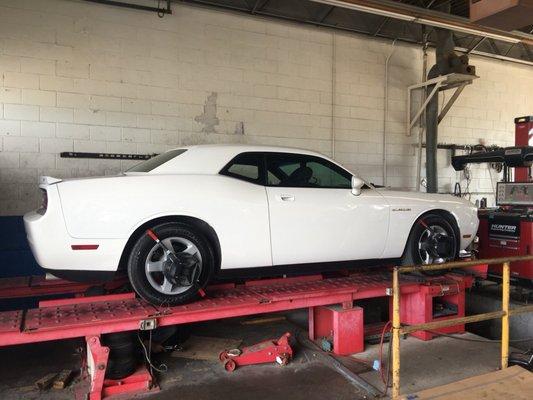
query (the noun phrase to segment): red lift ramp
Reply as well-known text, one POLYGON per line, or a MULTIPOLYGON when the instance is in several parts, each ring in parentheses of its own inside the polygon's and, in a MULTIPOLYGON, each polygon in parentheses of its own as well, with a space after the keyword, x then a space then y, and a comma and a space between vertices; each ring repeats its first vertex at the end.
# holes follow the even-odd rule
MULTIPOLYGON (((112 333, 139 329, 141 322, 147 320, 155 320, 156 326, 164 326, 265 313, 335 304, 344 304, 348 307, 354 299, 387 296, 390 282, 386 274, 358 273, 344 277, 316 280, 287 278, 287 282, 277 279, 272 282, 268 280, 251 282, 244 285, 222 285, 208 288, 206 297, 192 303, 173 307, 155 306, 137 298, 115 299, 115 295, 65 299, 56 303, 42 302, 42 307, 21 311, 0 312, 0 346, 4 346, 112 333)), ((407 292, 416 291, 419 283, 408 281, 403 283, 402 290, 407 292)))
MULTIPOLYGON (((324 278, 320 275, 301 277, 252 281, 241 285, 231 284, 214 285, 207 288, 205 297, 193 303, 173 307, 152 305, 130 293, 40 301, 39 308, 0 312, 0 347, 21 344, 85 337, 88 347, 101 362, 91 375, 90 400, 98 400, 114 394, 155 389, 149 370, 143 367, 130 377, 117 382, 104 379, 106 347, 98 344, 102 334, 151 329, 158 327, 306 308, 310 312, 309 327, 310 337, 332 335, 334 353, 343 355, 362 350, 362 342, 364 335, 364 325, 362 309, 354 306, 354 300, 382 297, 390 297, 391 274, 372 271, 361 271, 347 276, 324 278)), ((472 285, 472 278, 468 276, 450 275, 438 280, 419 277, 404 277, 401 283, 402 302, 419 293, 426 293, 430 295, 422 296, 424 309, 432 310, 431 302, 436 298, 447 294, 443 289, 446 279, 451 287, 457 287, 462 294, 458 298, 458 309, 460 313, 464 311, 464 290, 472 285)), ((408 322, 416 311, 407 307, 401 317, 403 322, 408 322)), ((29 293, 27 288, 14 287, 16 294, 29 293)), ((5 284, 3 295, 14 298, 5 284)), ((70 287, 61 285, 70 294, 77 284, 70 287)), ((43 295, 40 288, 34 295, 43 295)), ((461 331, 465 328, 461 326, 455 331, 461 331)), ((47 288, 47 295, 51 294, 47 288)))

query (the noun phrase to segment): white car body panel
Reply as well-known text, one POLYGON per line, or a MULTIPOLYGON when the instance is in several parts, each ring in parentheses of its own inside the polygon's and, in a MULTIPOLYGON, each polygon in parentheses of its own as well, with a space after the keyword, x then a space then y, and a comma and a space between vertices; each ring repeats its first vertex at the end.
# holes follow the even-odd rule
POLYGON ((184 216, 198 218, 211 226, 220 241, 222 270, 308 263, 401 257, 411 228, 420 215, 432 209, 447 210, 456 218, 461 234, 472 236, 461 239, 460 249, 464 249, 474 238, 478 224, 476 208, 465 200, 450 196, 391 191, 383 189, 366 188, 357 196, 347 189, 267 187, 218 174, 234 156, 244 152, 281 152, 312 155, 339 163, 312 151, 273 147, 233 145, 188 146, 187 151, 147 173, 133 173, 112 177, 59 180, 47 177, 41 180, 41 187, 48 192, 48 207, 44 215, 34 212, 25 215, 24 219, 29 242, 38 263, 49 270, 112 271, 117 269, 126 244, 136 229, 156 218, 170 216, 184 216), (71 246, 77 244, 98 244, 95 250, 72 250, 71 246), (294 201, 281 201, 280 195, 294 196, 294 201))
POLYGON ((124 243, 139 226, 158 217, 171 216, 187 216, 201 219, 214 229, 224 250, 222 257, 223 268, 243 268, 253 265, 272 266, 268 217, 265 188, 220 175, 144 175, 66 181, 61 184, 59 190, 66 228, 69 237, 92 241, 100 239, 121 239, 124 243), (247 221, 241 227, 236 221, 247 221))
POLYGON ((385 246, 389 220, 388 207, 383 196, 374 190, 363 190, 360 196, 354 196, 350 189, 303 188, 267 187, 270 215, 273 264, 278 265, 380 258, 385 246), (373 227, 369 230, 360 228, 367 225, 373 227))
POLYGON ((383 189, 377 189, 385 198, 389 204, 390 216, 389 232, 386 247, 382 256, 384 258, 394 258, 402 254, 405 247, 405 243, 402 239, 407 238, 414 223, 421 215, 431 210, 444 210, 450 212, 455 218, 458 224, 461 236, 460 249, 463 250, 472 242, 477 232, 478 227, 477 208, 467 200, 449 195, 433 194, 411 192, 395 191, 383 189))
MULTIPOLYGON (((88 241, 84 239, 78 239, 70 236, 66 229, 61 207, 50 207, 44 215, 39 214, 35 211, 28 213, 24 216, 28 242, 38 264, 46 268, 64 270, 112 271, 116 270, 118 264, 127 239, 99 239, 95 241, 88 241), (99 246, 96 251, 73 251, 70 245, 87 244, 92 244, 96 242, 99 246)), ((59 204, 57 185, 53 185, 48 188, 48 199, 50 204, 59 204)))

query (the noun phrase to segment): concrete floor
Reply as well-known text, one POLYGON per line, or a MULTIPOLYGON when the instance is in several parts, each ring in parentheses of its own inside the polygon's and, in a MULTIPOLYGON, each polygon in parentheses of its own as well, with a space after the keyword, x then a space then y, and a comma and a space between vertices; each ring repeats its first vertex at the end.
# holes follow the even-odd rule
POLYGON ((84 343, 80 340, 65 340, 63 341, 47 342, 35 344, 15 346, 0 349, 0 398, 7 400, 23 399, 27 400, 40 399, 47 400, 58 399, 74 399, 74 392, 72 387, 59 391, 53 390, 40 392, 34 388, 34 382, 50 373, 57 373, 64 369, 79 369, 81 359, 76 350, 84 343))
MULTIPOLYGON (((294 342, 295 356, 291 363, 285 367, 269 364, 242 367, 231 373, 227 373, 218 361, 201 361, 171 357, 164 355, 157 358, 157 362, 164 362, 169 369, 177 372, 170 374, 159 374, 161 391, 153 396, 153 400, 174 399, 178 391, 181 400, 205 400, 218 398, 231 399, 247 399, 262 400, 280 398, 300 399, 304 400, 329 398, 341 400, 348 399, 360 400, 366 398, 363 391, 350 385, 336 372, 320 363, 312 351, 303 348, 298 342, 294 342)), ((264 340, 278 337, 287 332, 295 332, 296 326, 288 321, 283 321, 256 326, 241 324, 242 319, 234 319, 198 324, 194 327, 194 335, 203 336, 243 339, 242 346, 252 345, 264 340)), ((351 363, 354 372, 366 371, 368 368, 355 363, 351 363)))
MULTIPOLYGON (((206 400, 218 398, 263 400, 277 398, 284 398, 308 400, 317 399, 351 399, 356 400, 369 398, 364 391, 348 383, 339 373, 322 363, 315 349, 304 348, 298 341, 294 346, 296 355, 292 363, 285 367, 266 365, 243 367, 230 374, 224 371, 219 362, 191 360, 172 357, 168 354, 154 355, 154 364, 166 363, 168 373, 158 375, 161 391, 140 397, 156 400, 175 399, 178 393, 181 400, 206 400)), ((441 337, 427 343, 414 338, 408 338, 402 341, 402 393, 409 393, 498 369, 500 347, 496 344, 476 343, 441 337)), ((34 381, 51 372, 58 372, 65 368, 78 368, 80 359, 74 350, 84 343, 79 339, 0 349, 0 396, 3 400, 28 399, 74 399, 73 387, 60 391, 52 389, 41 393, 33 387, 34 381)), ((243 339, 243 346, 279 336, 286 331, 297 331, 296 325, 288 321, 284 321, 257 326, 243 325, 236 319, 198 324, 194 326, 194 335, 243 339)), ((367 345, 367 351, 356 355, 357 360, 350 358, 340 359, 348 368, 379 389, 384 389, 379 374, 360 361, 365 360, 370 364, 379 357, 379 348, 375 345, 367 345)), ((301 320, 304 313, 293 313, 287 317, 292 320, 301 320)), ((468 333, 461 336, 467 338, 479 338, 468 333)))
MULTIPOLYGON (((401 342, 401 390, 403 394, 411 393, 460 380, 469 377, 497 370, 500 365, 500 344, 471 342, 444 337, 440 337, 425 342, 413 337, 409 337, 401 342)), ((379 358, 379 346, 368 346, 364 352, 356 356, 370 361, 379 358)), ((381 388, 382 384, 378 374, 373 371, 359 375, 369 383, 381 388)), ((483 338, 470 333, 460 334, 461 338, 478 340, 483 338)))
MULTIPOLYGON (((472 292, 467 296, 466 307, 466 311, 467 315, 483 313, 501 310, 502 306, 501 299, 501 286, 493 283, 486 282, 483 286, 472 292)), ((524 351, 533 348, 533 339, 525 342, 524 339, 533 337, 533 313, 524 313, 515 315, 510 318, 510 341, 515 340, 514 345, 524 351)), ((501 337, 501 323, 498 319, 471 324, 469 327, 472 332, 482 334, 487 337, 498 339, 501 337)), ((511 296, 510 307, 515 308, 527 305, 533 303, 533 288, 515 288, 511 289, 511 296)))

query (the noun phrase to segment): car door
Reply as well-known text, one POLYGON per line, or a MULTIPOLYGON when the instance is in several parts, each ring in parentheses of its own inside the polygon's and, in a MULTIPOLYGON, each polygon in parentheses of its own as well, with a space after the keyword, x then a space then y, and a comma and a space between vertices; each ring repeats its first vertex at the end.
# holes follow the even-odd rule
POLYGON ((221 269, 246 268, 272 266, 268 208, 266 192, 264 184, 264 158, 263 153, 255 152, 243 152, 234 157, 219 173, 229 178, 224 184, 223 193, 214 192, 212 201, 217 203, 211 206, 225 215, 218 216, 223 222, 218 233, 222 251, 222 262, 221 269), (216 195, 220 193, 220 199, 216 195))
POLYGON ((352 194, 350 173, 327 159, 310 155, 286 153, 266 153, 267 193, 269 208, 271 243, 273 264, 278 265, 337 261, 372 259, 379 258, 383 252, 387 238, 389 215, 388 205, 384 197, 375 190, 367 186, 357 195, 352 194))

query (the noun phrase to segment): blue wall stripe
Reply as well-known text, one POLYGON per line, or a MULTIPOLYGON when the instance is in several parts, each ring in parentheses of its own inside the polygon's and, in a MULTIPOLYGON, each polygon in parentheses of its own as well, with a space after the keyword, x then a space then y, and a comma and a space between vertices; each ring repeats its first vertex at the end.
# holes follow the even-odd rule
POLYGON ((7 277, 37 275, 43 275, 44 271, 37 264, 32 254, 27 241, 22 216, 14 216, 12 217, 0 217, 0 278, 7 277))

